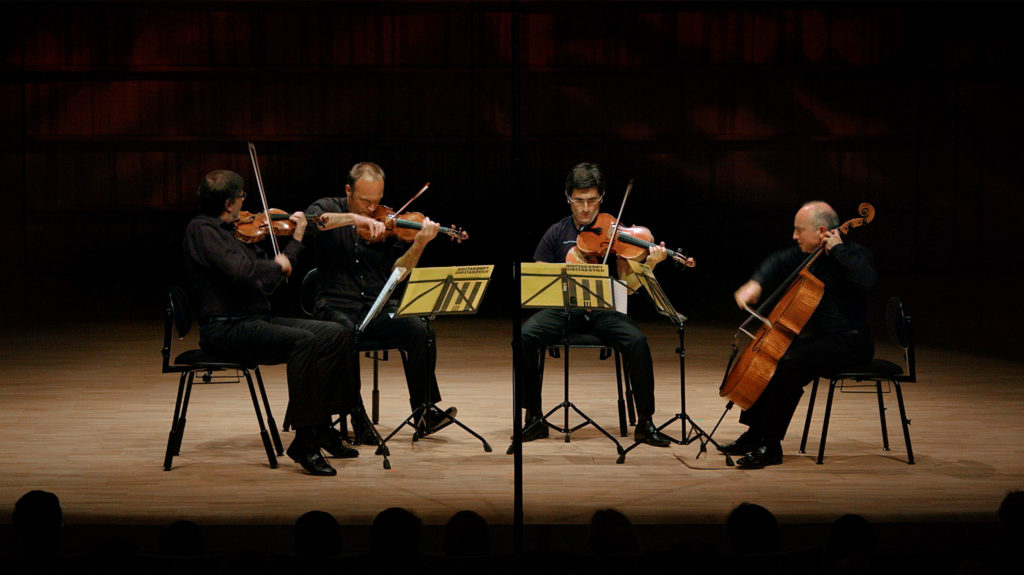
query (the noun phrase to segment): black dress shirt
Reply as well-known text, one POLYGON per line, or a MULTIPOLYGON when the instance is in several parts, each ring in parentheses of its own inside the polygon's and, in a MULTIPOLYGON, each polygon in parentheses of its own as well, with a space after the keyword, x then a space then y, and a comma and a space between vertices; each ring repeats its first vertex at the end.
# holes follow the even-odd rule
MULTIPOLYGON (((823 298, 800 335, 825 335, 846 332, 853 330, 867 330, 869 325, 868 308, 868 296, 877 284, 878 279, 873 257, 869 250, 859 244, 845 240, 826 253, 822 253, 810 267, 808 271, 825 284, 823 298)), ((765 295, 777 288, 794 270, 798 269, 809 255, 802 252, 798 245, 772 254, 756 269, 751 279, 761 284, 765 295)), ((763 295, 762 302, 769 296, 763 295)))
MULTIPOLYGON (((315 241, 316 264, 319 271, 319 278, 316 305, 318 309, 325 306, 340 309, 351 315, 361 315, 369 309, 384 286, 396 261, 407 251, 409 245, 394 237, 378 242, 369 242, 358 235, 355 226, 345 226, 325 231, 315 230, 312 235, 315 241)), ((330 197, 317 200, 306 211, 307 215, 314 216, 324 213, 348 213, 348 197, 330 197)))
MULTIPOLYGON (((271 292, 285 277, 281 267, 258 245, 244 243, 234 237, 232 225, 216 217, 198 215, 187 226, 183 243, 184 266, 187 280, 198 307, 200 320, 213 317, 242 317, 270 314, 270 304, 265 292, 271 292)), ((301 242, 286 240, 286 244, 281 251, 294 263, 302 248, 301 242)))

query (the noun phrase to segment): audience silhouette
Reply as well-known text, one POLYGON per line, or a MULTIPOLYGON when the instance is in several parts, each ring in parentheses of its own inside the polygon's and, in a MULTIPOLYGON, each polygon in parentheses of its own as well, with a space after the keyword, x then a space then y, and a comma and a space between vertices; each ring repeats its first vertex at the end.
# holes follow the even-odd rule
POLYGON ((205 539, 199 527, 194 521, 180 520, 172 523, 163 530, 160 536, 160 554, 169 557, 194 557, 206 554, 205 539))
POLYGON ((856 573, 866 566, 866 556, 876 552, 877 540, 873 527, 864 517, 854 514, 845 514, 836 519, 830 527, 826 539, 822 552, 823 570, 826 573, 840 572, 845 573, 856 573))
POLYGON ((596 555, 634 555, 640 552, 639 541, 632 523, 623 513, 613 509, 602 509, 595 512, 591 519, 589 533, 589 541, 590 551, 596 555))
POLYGON ((326 511, 313 510, 306 513, 299 517, 295 525, 295 536, 294 547, 296 555, 311 557, 326 557, 341 554, 342 548, 341 529, 335 517, 326 511))
MULTIPOLYGON (((669 549, 653 552, 641 549, 640 539, 629 517, 616 509, 598 509, 590 519, 588 544, 589 553, 547 557, 550 551, 504 559, 493 565, 491 533, 486 519, 470 509, 453 514, 443 528, 443 559, 434 553, 421 554, 421 520, 411 511, 397 506, 380 511, 371 523, 370 554, 343 559, 354 570, 414 568, 422 572, 512 572, 542 556, 563 567, 591 572, 620 571, 639 562, 674 564, 678 568, 707 575, 718 573, 797 573, 835 575, 904 571, 915 566, 960 575, 1016 572, 1017 555, 1024 542, 1024 491, 1011 491, 1004 497, 997 511, 999 536, 987 538, 993 543, 985 549, 935 549, 880 552, 875 528, 863 515, 844 514, 831 524, 821 546, 782 552, 780 526, 774 515, 763 506, 744 501, 731 510, 726 521, 729 551, 722 553, 706 540, 685 539, 669 549)), ((325 511, 311 510, 295 520, 293 556, 261 549, 208 552, 203 532, 194 521, 175 521, 161 531, 157 556, 141 554, 135 542, 122 536, 109 537, 94 545, 91 552, 83 555, 62 555, 63 510, 56 494, 33 489, 16 502, 11 522, 23 553, 9 562, 15 573, 164 573, 183 570, 195 575, 244 571, 252 574, 304 572, 323 565, 322 558, 339 556, 342 551, 341 527, 333 515, 325 511)))
POLYGON ((477 513, 471 510, 462 510, 455 513, 444 526, 443 541, 444 553, 449 556, 482 556, 489 555, 491 551, 491 543, 489 527, 485 519, 477 513))
POLYGON ((400 558, 409 558, 420 554, 420 540, 421 520, 413 513, 403 508, 393 507, 380 511, 373 521, 371 529, 371 554, 381 557, 400 558))
POLYGON ((735 553, 746 554, 771 553, 780 551, 780 528, 775 516, 768 510, 760 505, 744 502, 735 507, 728 516, 726 522, 727 531, 731 550, 735 553))
POLYGON ((63 526, 63 517, 62 510, 58 497, 50 492, 39 490, 32 490, 23 495, 16 503, 12 518, 12 524, 24 548, 26 554, 30 556, 55 556, 61 551, 61 534, 63 526))

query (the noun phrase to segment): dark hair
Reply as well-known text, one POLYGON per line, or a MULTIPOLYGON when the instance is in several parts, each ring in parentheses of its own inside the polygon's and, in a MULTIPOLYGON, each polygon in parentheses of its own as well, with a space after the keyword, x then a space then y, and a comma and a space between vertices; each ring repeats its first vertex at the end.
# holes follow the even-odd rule
POLYGON ((163 530, 160 535, 159 547, 161 555, 177 557, 191 557, 204 555, 206 551, 205 539, 199 525, 189 520, 180 520, 172 523, 163 530))
POLYGON ((462 510, 454 514, 445 525, 443 533, 443 545, 445 554, 449 556, 482 556, 490 554, 491 548, 491 542, 488 524, 482 516, 471 510, 462 510))
POLYGON ((611 555, 616 554, 633 555, 640 552, 638 539, 632 524, 626 515, 614 509, 601 509, 594 513, 590 521, 589 543, 591 552, 597 555, 611 555))
POLYGON ((574 190, 595 187, 602 196, 605 192, 605 182, 604 177, 598 165, 584 162, 578 164, 572 168, 566 177, 565 184, 565 195, 570 196, 574 190))
POLYGON ((13 527, 27 547, 35 549, 45 549, 56 550, 60 543, 60 534, 63 524, 62 511, 58 497, 50 492, 39 490, 32 490, 23 495, 16 503, 11 519, 13 527))
POLYGON ((200 212, 206 215, 216 217, 225 211, 225 203, 230 200, 234 200, 245 195, 244 190, 244 180, 239 174, 228 170, 217 170, 207 173, 198 189, 200 212))
POLYGON ((365 177, 373 181, 384 181, 385 177, 383 169, 378 165, 372 162, 361 162, 354 165, 350 170, 348 174, 347 184, 354 189, 356 181, 365 177))
POLYGON ((1002 501, 998 509, 998 520, 1000 528, 1004 535, 1016 538, 1024 534, 1024 491, 1016 490, 1008 493, 1002 501))
POLYGON ((384 510, 377 514, 372 523, 371 532, 371 553, 377 555, 404 556, 419 555, 421 522, 419 518, 412 512, 403 508, 393 507, 384 510))
POLYGON ((297 519, 295 526, 295 554, 303 556, 330 556, 339 554, 342 550, 341 529, 335 517, 328 512, 317 510, 307 512, 297 519))
POLYGON ((733 509, 727 517, 726 526, 733 552, 740 553, 766 553, 780 551, 780 532, 778 522, 772 513, 760 505, 744 502, 733 509))

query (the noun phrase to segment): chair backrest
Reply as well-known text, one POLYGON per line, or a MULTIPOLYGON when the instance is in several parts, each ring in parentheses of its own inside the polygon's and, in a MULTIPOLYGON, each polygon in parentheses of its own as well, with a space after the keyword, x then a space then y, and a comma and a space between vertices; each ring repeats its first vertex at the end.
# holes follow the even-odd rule
POLYGON ((313 268, 305 275, 301 285, 300 294, 300 307, 306 314, 312 316, 314 311, 315 305, 317 285, 318 277, 319 273, 317 268, 313 268))
POLYGON ((191 317, 188 305, 188 299, 184 291, 179 286, 170 286, 168 293, 168 306, 166 312, 162 353, 162 372, 167 373, 175 370, 170 367, 170 363, 172 336, 172 328, 177 331, 179 338, 186 336, 191 328, 191 317))
POLYGON ((169 302, 171 315, 179 338, 185 337, 190 331, 192 324, 187 294, 178 286, 171 286, 169 290, 169 302))
POLYGON ((911 316, 905 313, 901 298, 894 296, 889 299, 886 309, 886 324, 889 340, 903 349, 906 366, 906 375, 901 377, 901 381, 916 382, 915 352, 911 316))

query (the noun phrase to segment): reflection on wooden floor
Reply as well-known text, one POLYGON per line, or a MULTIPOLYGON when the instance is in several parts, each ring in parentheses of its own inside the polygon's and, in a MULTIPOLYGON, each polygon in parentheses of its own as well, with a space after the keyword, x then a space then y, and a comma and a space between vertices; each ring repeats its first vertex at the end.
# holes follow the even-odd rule
MULTIPOLYGON (((0 520, 7 521, 14 501, 28 489, 46 489, 59 494, 70 524, 162 524, 181 517, 207 524, 289 524, 304 511, 316 508, 332 512, 342 524, 367 525, 378 511, 391 506, 410 507, 429 525, 441 524, 458 509, 475 509, 494 525, 512 522, 512 457, 504 454, 511 431, 511 330, 508 321, 458 317, 434 323, 439 336, 438 373, 445 405, 457 405, 460 419, 489 440, 495 452, 486 454, 478 441, 454 426, 414 444, 405 429, 390 443, 393 469, 386 472, 372 450, 364 447, 358 460, 335 461, 338 477, 311 478, 284 457, 278 470, 268 468, 246 390, 242 384, 196 386, 181 452, 170 473, 161 469, 177 378, 160 372, 160 324, 96 324, 46 328, 0 336, 0 429, 4 429, 0 452, 0 520)), ((720 524, 734 504, 753 501, 770 508, 783 523, 825 523, 843 513, 858 512, 877 522, 989 520, 1006 491, 1024 487, 1024 393, 1018 364, 923 348, 918 355, 919 383, 905 386, 917 465, 908 466, 893 393, 888 397, 891 452, 882 452, 876 401, 869 395, 837 395, 824 465, 814 463, 823 405, 819 403, 806 455, 797 452, 806 394, 785 442, 785 465, 752 472, 728 468, 716 453, 696 458, 697 447, 638 448, 619 466, 613 444, 590 427, 573 434, 570 444, 558 437, 526 444, 524 460, 525 517, 528 524, 583 524, 597 508, 616 507, 638 524, 720 524)), ((729 352, 732 330, 692 325, 687 332, 686 380, 688 414, 709 430, 724 409, 716 390, 729 352)), ((572 365, 572 401, 611 431, 616 429, 614 365, 588 350, 575 353, 572 365)), ((664 421, 679 411, 679 372, 676 335, 669 323, 644 324, 653 349, 657 381, 657 420, 664 421)), ((388 433, 409 410, 399 361, 383 364, 381 432, 388 433)), ((278 423, 283 419, 286 397, 283 366, 263 369, 278 423)), ((549 359, 544 402, 551 407, 561 400, 561 361, 549 359)), ((728 415, 715 437, 728 441, 740 431, 736 410, 728 415)), ((369 363, 364 360, 364 396, 369 400, 369 363)), ((190 337, 178 350, 197 343, 190 337)))

